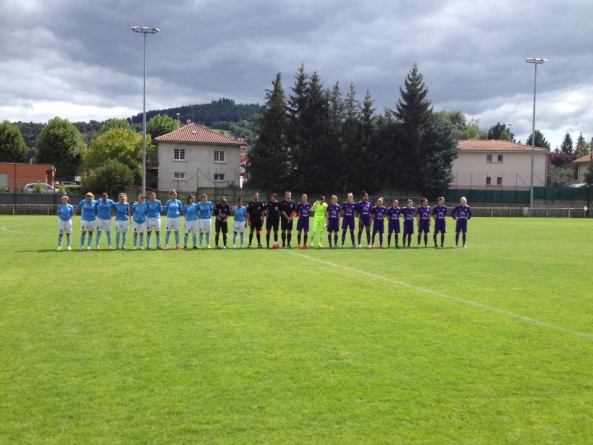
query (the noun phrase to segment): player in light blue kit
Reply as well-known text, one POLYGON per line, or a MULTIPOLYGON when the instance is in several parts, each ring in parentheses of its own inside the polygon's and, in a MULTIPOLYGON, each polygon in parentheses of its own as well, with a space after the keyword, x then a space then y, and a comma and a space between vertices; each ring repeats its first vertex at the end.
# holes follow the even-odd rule
POLYGON ((210 242, 211 222, 213 210, 212 202, 207 200, 207 195, 201 195, 201 201, 197 205, 198 209, 199 227, 199 240, 200 248, 202 248, 203 240, 203 235, 206 234, 206 248, 210 249, 210 242))
POLYGON ((195 202, 195 197, 192 193, 188 197, 187 204, 183 206, 183 214, 185 217, 185 226, 184 245, 184 249, 187 249, 188 239, 190 231, 192 233, 193 245, 193 249, 197 249, 197 214, 198 208, 195 202))
POLYGON ((143 249, 144 233, 146 230, 146 225, 148 209, 143 193, 138 196, 138 201, 132 205, 131 209, 133 216, 132 222, 134 234, 133 242, 134 244, 134 249, 138 249, 138 234, 140 238, 140 249, 143 249))
POLYGON ((161 201, 156 198, 156 192, 150 192, 149 199, 146 203, 148 211, 147 212, 147 249, 152 249, 151 240, 151 234, 154 229, 156 236, 156 248, 159 249, 161 248, 160 244, 161 240, 160 234, 161 228, 161 218, 162 208, 161 201))
POLYGON ((163 209, 167 214, 166 236, 164 249, 169 251, 169 242, 171 231, 175 231, 176 250, 180 250, 180 240, 179 236, 180 224, 180 217, 182 209, 182 205, 181 201, 177 199, 177 193, 175 189, 169 191, 170 198, 163 207, 163 209))
POLYGON ((89 232, 87 250, 91 250, 93 236, 93 232, 95 228, 96 214, 96 200, 94 200, 94 195, 90 192, 85 194, 85 199, 78 204, 77 209, 81 209, 81 227, 80 250, 84 250, 85 239, 86 233, 89 232))
POLYGON ((118 202, 114 205, 116 213, 115 217, 116 235, 116 250, 119 249, 120 237, 122 237, 122 249, 126 250, 127 235, 129 227, 131 220, 130 205, 127 201, 127 195, 124 193, 120 193, 118 197, 118 202))
POLYGON ((247 208, 242 205, 242 198, 237 198, 236 205, 233 210, 234 220, 234 229, 233 244, 233 248, 236 248, 236 244, 237 234, 240 233, 240 248, 244 248, 244 235, 246 224, 246 218, 247 208))
POLYGON ((66 195, 61 196, 61 203, 58 207, 57 214, 59 218, 58 250, 58 251, 62 251, 63 235, 65 232, 67 236, 67 250, 71 250, 72 219, 75 213, 74 208, 70 203, 70 198, 66 195))
POLYGON ((101 199, 97 201, 96 205, 97 213, 97 227, 96 250, 100 250, 100 242, 102 231, 107 232, 108 246, 108 250, 112 250, 111 223, 112 213, 115 206, 115 202, 108 198, 108 194, 104 192, 101 199))

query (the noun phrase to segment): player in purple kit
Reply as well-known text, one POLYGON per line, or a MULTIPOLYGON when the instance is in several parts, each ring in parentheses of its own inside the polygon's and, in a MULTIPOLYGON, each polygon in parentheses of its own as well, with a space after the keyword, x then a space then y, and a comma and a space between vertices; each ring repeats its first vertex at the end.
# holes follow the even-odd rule
POLYGON ((356 203, 354 203, 353 194, 348 192, 347 198, 347 202, 342 203, 341 209, 343 218, 342 223, 342 248, 345 248, 345 243, 346 235, 349 228, 350 230, 352 247, 356 248, 354 231, 355 229, 355 217, 356 203))
POLYGON ((386 215, 389 220, 389 224, 387 240, 387 247, 390 247, 392 233, 395 233, 395 247, 399 249, 399 233, 401 232, 400 223, 399 219, 403 211, 399 207, 399 203, 397 199, 392 200, 392 207, 386 210, 386 215))
POLYGON ((460 204, 455 207, 451 213, 451 215, 456 222, 455 248, 458 248, 459 234, 461 231, 462 235, 463 247, 467 249, 466 241, 467 225, 467 221, 472 218, 472 213, 471 209, 467 204, 467 199, 463 196, 460 201, 460 204))
POLYGON ((372 205, 369 201, 369 197, 368 193, 363 191, 362 194, 362 200, 357 204, 356 211, 358 215, 359 220, 358 235, 358 247, 361 248, 362 246, 361 244, 363 228, 366 229, 367 244, 370 249, 371 247, 371 217, 370 213, 372 209, 372 205))
POLYGON ((302 248, 307 249, 308 247, 307 243, 308 239, 309 224, 310 210, 313 204, 307 202, 308 196, 305 194, 303 194, 301 203, 298 204, 296 211, 298 216, 297 229, 297 234, 298 248, 302 248), (304 241, 301 246, 301 235, 304 230, 304 241))
POLYGON ((406 208, 403 209, 401 213, 404 219, 403 242, 405 248, 407 240, 407 246, 411 248, 411 240, 414 233, 414 217, 416 212, 413 206, 413 201, 410 199, 408 199, 406 208))
POLYGON ((416 210, 417 223, 418 227, 418 247, 421 243, 422 233, 424 233, 424 241, 425 247, 428 247, 428 234, 430 231, 430 220, 431 210, 428 204, 428 200, 426 198, 422 198, 421 202, 421 206, 416 210))
POLYGON ((446 231, 446 220, 447 208, 444 204, 445 200, 444 197, 439 197, 437 201, 439 203, 432 209, 432 215, 435 220, 435 228, 433 236, 433 239, 435 247, 438 247, 437 240, 437 235, 440 231, 441 237, 441 247, 444 247, 444 243, 446 231))
POLYGON ((383 205, 384 199, 380 197, 377 201, 376 205, 371 211, 371 216, 373 220, 373 229, 372 242, 371 247, 375 249, 375 237, 378 232, 379 238, 380 248, 384 249, 385 247, 383 243, 384 221, 386 214, 387 209, 383 205))
POLYGON ((337 196, 333 195, 330 200, 330 204, 327 209, 326 214, 326 223, 328 234, 328 240, 330 248, 334 247, 338 248, 338 237, 340 218, 341 206, 337 202, 337 196), (332 246, 332 232, 334 235, 334 243, 332 246))

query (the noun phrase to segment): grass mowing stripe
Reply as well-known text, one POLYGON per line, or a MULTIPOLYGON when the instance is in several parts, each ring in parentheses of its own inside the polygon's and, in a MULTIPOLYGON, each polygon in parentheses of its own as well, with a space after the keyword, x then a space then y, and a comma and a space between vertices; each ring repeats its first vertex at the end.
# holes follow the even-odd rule
POLYGON ((372 278, 380 279, 387 282, 395 284, 414 290, 475 307, 503 315, 532 324, 554 330, 589 339, 593 339, 593 334, 578 331, 552 324, 540 321, 530 317, 525 316, 484 304, 450 295, 418 286, 413 285, 397 280, 357 269, 331 262, 322 260, 306 255, 292 251, 285 250, 285 252, 316 262, 336 268, 345 270, 351 272, 362 274, 372 278))

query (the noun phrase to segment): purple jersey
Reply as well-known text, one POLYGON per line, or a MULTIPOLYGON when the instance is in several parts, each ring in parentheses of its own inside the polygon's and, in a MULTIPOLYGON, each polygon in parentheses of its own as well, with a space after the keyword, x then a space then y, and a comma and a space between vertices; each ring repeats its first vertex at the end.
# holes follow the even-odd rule
POLYGON ((452 210, 451 215, 454 219, 458 218, 460 220, 467 220, 471 219, 472 215, 471 207, 467 206, 458 205, 452 210))
POLYGON ((445 206, 440 206, 438 205, 434 207, 432 211, 432 215, 434 216, 437 221, 441 220, 445 221, 447 212, 447 207, 445 206))
POLYGON ((302 203, 302 202, 297 205, 297 209, 296 209, 298 217, 301 218, 308 218, 310 215, 310 210, 312 206, 312 204, 307 202, 308 203, 302 203))
POLYGON ((430 221, 431 210, 430 207, 426 207, 420 206, 416 211, 416 215, 419 216, 421 222, 424 221, 430 221))
POLYGON ((343 216, 345 220, 350 220, 354 221, 354 215, 357 205, 356 203, 344 202, 346 203, 343 203, 341 208, 343 212, 343 216))
POLYGON ((404 217, 405 221, 413 221, 416 212, 414 208, 410 208, 406 207, 401 210, 401 213, 404 217))
POLYGON ((328 232, 339 232, 339 222, 340 216, 341 206, 337 204, 330 204, 327 209, 328 222, 328 226, 327 228, 328 232))
POLYGON ((400 223, 399 219, 402 214, 402 209, 398 207, 391 207, 386 210, 386 215, 389 219, 389 232, 390 234, 394 232, 396 233, 400 233, 400 223))
POLYGON ((363 221, 370 220, 370 215, 372 208, 372 204, 368 201, 360 201, 356 206, 356 211, 358 215, 363 221))
POLYGON ((380 206, 376 206, 372 208, 371 212, 374 222, 374 232, 378 232, 383 233, 384 223, 384 219, 386 214, 387 208, 383 206, 379 207, 380 206))

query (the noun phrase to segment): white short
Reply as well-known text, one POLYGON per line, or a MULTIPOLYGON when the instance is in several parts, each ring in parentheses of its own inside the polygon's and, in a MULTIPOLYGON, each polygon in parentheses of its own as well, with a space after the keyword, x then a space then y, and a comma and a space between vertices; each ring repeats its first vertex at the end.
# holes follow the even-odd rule
POLYGON ((61 220, 59 222, 59 228, 58 232, 61 236, 65 233, 67 234, 71 234, 72 232, 72 220, 65 221, 61 220))
POLYGON ((168 218, 166 224, 166 230, 169 231, 179 231, 180 229, 180 218, 168 218))
POLYGON ((82 220, 81 223, 81 231, 84 232, 93 232, 95 229, 95 221, 88 221, 82 220))
POLYGON ((197 220, 193 220, 187 221, 186 219, 185 224, 185 234, 194 233, 198 232, 197 231, 197 220))
POLYGON ((133 229, 134 233, 138 233, 143 234, 146 230, 146 222, 142 223, 140 223, 133 221, 133 229))
POLYGON ((115 224, 116 232, 127 232, 129 227, 129 221, 126 221, 116 220, 115 224))
POLYGON ((159 218, 147 218, 147 230, 150 231, 155 231, 160 232, 161 228, 161 219, 159 218))
POLYGON ((96 222, 97 220, 96 230, 99 231, 111 231, 111 221, 110 219, 108 220, 97 219, 96 222))
POLYGON ((199 219, 199 232, 202 233, 210 233, 211 231, 211 219, 199 219))
POLYGON ((243 233, 245 230, 245 223, 244 221, 240 221, 240 222, 235 221, 234 224, 233 230, 237 233, 243 233))

